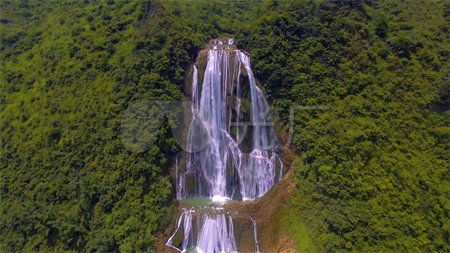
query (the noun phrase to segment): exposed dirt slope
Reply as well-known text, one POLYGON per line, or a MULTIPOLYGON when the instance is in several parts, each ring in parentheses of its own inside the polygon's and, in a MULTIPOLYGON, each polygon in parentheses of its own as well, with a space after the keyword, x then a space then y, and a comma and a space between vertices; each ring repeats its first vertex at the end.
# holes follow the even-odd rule
POLYGON ((250 217, 256 221, 258 230, 258 235, 259 247, 261 252, 296 252, 295 245, 285 232, 279 229, 278 223, 275 219, 274 214, 289 198, 295 186, 294 182, 291 178, 294 170, 289 170, 286 176, 279 182, 265 195, 262 198, 252 202, 241 203, 232 203, 225 206, 233 215, 233 217, 240 226, 240 232, 235 227, 235 233, 239 236, 238 247, 241 252, 255 252, 255 248, 253 234, 253 228, 250 217), (238 214, 234 214, 237 210, 238 214))

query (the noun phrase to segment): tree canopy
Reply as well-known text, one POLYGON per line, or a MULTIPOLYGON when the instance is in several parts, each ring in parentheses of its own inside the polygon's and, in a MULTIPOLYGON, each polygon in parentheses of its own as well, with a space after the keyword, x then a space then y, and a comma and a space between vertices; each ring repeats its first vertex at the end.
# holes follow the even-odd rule
POLYGON ((2 251, 139 251, 154 251, 155 238, 170 224, 173 211, 173 189, 169 171, 179 150, 168 122, 164 121, 157 132, 151 133, 157 142, 142 153, 132 152, 123 145, 121 137, 121 120, 126 109, 136 103, 152 100, 180 100, 184 98, 184 84, 189 66, 194 62, 197 54, 210 39, 228 36, 235 37, 238 47, 250 52, 254 72, 287 133, 289 120, 289 108, 293 106, 328 106, 323 110, 298 110, 294 112, 295 133, 293 141, 299 159, 293 164, 298 185, 288 207, 281 210, 303 222, 300 231, 295 224, 287 224, 294 240, 307 231, 318 251, 421 251, 449 251, 449 129, 449 44, 447 38, 450 17, 447 4, 442 0, 397 1, 392 0, 198 1, 117 0, 95 1, 50 1, 0 0, 0 71, 1 193, 0 246, 2 251))

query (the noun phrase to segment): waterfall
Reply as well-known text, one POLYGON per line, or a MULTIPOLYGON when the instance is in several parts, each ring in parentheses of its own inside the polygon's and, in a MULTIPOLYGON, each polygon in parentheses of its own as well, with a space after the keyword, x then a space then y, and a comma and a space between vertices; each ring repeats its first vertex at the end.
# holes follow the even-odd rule
MULTIPOLYGON (((270 107, 256 81, 251 68, 250 58, 246 52, 237 49, 232 39, 217 39, 212 41, 209 47, 200 53, 192 70, 192 81, 190 86, 191 110, 192 117, 187 135, 187 149, 184 167, 180 166, 179 157, 177 157, 175 178, 176 182, 176 198, 181 201, 190 197, 207 197, 217 205, 222 205, 230 199, 248 201, 262 197, 283 175, 283 163, 275 150, 276 146, 276 137, 269 112, 270 107)), ((165 244, 181 252, 192 251, 199 252, 237 252, 233 222, 232 217, 221 207, 204 206, 183 211, 177 222, 174 233, 165 244), (174 242, 175 235, 183 239, 174 242)), ((254 230, 255 251, 259 252, 256 222, 251 218, 254 230)))
POLYGON ((192 210, 187 210, 189 211, 184 211, 179 218, 175 229, 175 233, 170 237, 166 243, 166 245, 174 249, 179 251, 184 252, 186 251, 190 236, 189 237, 191 231, 192 225, 192 215, 194 211, 192 210), (184 220, 183 228, 184 230, 184 235, 182 243, 182 250, 179 249, 174 246, 173 245, 173 239, 182 227, 181 225, 184 220))
MULTIPOLYGON (((276 144, 276 137, 270 120, 269 107, 267 102, 253 75, 251 68, 250 59, 248 55, 232 46, 233 41, 215 40, 213 46, 207 51, 205 67, 194 65, 193 70, 191 90, 191 106, 192 118, 188 133, 187 146, 189 150, 185 173, 191 173, 195 175, 195 189, 187 191, 191 194, 177 195, 178 200, 191 196, 200 196, 209 197, 214 201, 224 201, 232 198, 237 187, 240 192, 240 200, 253 200, 265 194, 282 176, 281 163, 278 155, 271 150, 276 144), (199 66, 203 72, 203 83, 199 86, 199 66), (199 139, 198 132, 202 132, 207 138, 199 139), (277 170, 280 176, 276 178, 277 170), (245 107, 241 104, 245 100, 245 107)), ((185 187, 185 175, 180 175, 176 186, 185 187)))
POLYGON ((259 245, 258 241, 257 232, 258 234, 257 225, 256 221, 251 218, 252 223, 253 227, 255 248, 255 252, 258 253, 260 253, 259 245))
POLYGON ((196 248, 198 253, 209 252, 235 252, 237 251, 235 243, 234 234, 234 230, 232 220, 230 216, 228 220, 223 213, 221 214, 209 215, 203 214, 201 223, 202 225, 198 235, 197 244, 196 248))
POLYGON ((237 249, 234 236, 234 227, 232 218, 225 213, 225 210, 218 208, 208 210, 207 212, 200 212, 193 210, 185 210, 178 219, 174 234, 167 241, 166 245, 180 252, 193 251, 195 250, 197 253, 218 252, 237 252, 237 249), (174 237, 178 235, 182 235, 181 248, 177 248, 173 244, 174 237))
POLYGON ((176 175, 176 197, 178 200, 186 198, 187 194, 186 185, 186 177, 182 174, 181 176, 179 172, 180 168, 179 164, 180 154, 178 154, 176 158, 175 177, 176 175))

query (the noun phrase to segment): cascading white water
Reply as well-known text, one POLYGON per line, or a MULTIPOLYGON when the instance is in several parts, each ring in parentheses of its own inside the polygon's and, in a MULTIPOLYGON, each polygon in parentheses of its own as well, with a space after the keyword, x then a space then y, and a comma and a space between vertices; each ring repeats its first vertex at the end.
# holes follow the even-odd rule
POLYGON ((215 252, 237 252, 236 244, 234 236, 234 226, 231 216, 227 216, 222 207, 218 209, 210 209, 203 213, 193 210, 185 210, 179 218, 175 229, 175 233, 168 239, 166 245, 181 252, 194 251, 198 253, 215 252), (178 233, 182 234, 181 248, 178 248, 173 245, 173 239, 178 233), (194 227, 194 219, 197 223, 194 227))
POLYGON ((177 221, 175 232, 168 240, 166 243, 166 245, 174 249, 179 251, 184 252, 186 251, 188 242, 190 237, 189 236, 192 229, 192 215, 194 211, 195 210, 187 210, 189 211, 184 211, 177 221), (173 245, 173 239, 180 229, 181 228, 185 229, 184 230, 184 235, 182 243, 181 250, 177 248, 173 245), (182 227, 181 224, 183 221, 184 221, 184 223, 182 227))
MULTIPOLYGON (((283 166, 276 152, 272 150, 276 144, 276 138, 270 118, 269 107, 266 100, 253 75, 249 56, 235 47, 232 39, 224 41, 219 39, 214 41, 207 52, 206 63, 198 60, 193 69, 191 91, 191 109, 192 117, 187 138, 187 152, 185 168, 181 173, 177 157, 176 172, 176 198, 180 200, 190 197, 209 197, 214 202, 224 203, 228 199, 253 200, 262 197, 283 175, 283 166), (192 175, 190 187, 187 187, 187 175, 192 175), (199 79, 199 72, 203 74, 203 79, 199 79)), ((197 226, 192 226, 194 210, 186 210, 179 218, 175 232, 167 241, 167 245, 182 252, 195 249, 196 252, 237 252, 232 218, 224 212, 197 210, 196 216, 197 226), (183 228, 183 240, 174 247, 173 238, 183 228)), ((259 252, 256 223, 253 219, 255 241, 255 251, 259 252)))
MULTIPOLYGON (((240 190, 240 196, 242 200, 253 200, 262 196, 282 177, 281 161, 277 154, 271 151, 275 144, 275 135, 270 121, 269 107, 261 90, 257 85, 251 69, 250 58, 242 51, 225 46, 221 40, 215 40, 215 44, 207 53, 207 62, 204 71, 202 86, 197 85, 199 80, 197 68, 194 64, 191 91, 192 106, 191 104, 192 118, 189 130, 187 143, 188 151, 199 151, 188 154, 185 172, 177 177, 177 195, 177 199, 183 199, 188 197, 188 193, 184 194, 186 187, 186 173, 194 173, 196 178, 196 188, 193 195, 209 197, 214 200, 221 201, 233 198, 234 189, 238 186, 240 190), (244 108, 249 112, 248 122, 243 122, 241 99, 248 100, 249 108, 244 108), (240 147, 243 139, 247 134, 247 146, 251 149, 249 153, 244 153, 240 147), (246 73, 246 79, 248 97, 243 97, 243 83, 242 72, 246 73), (195 136, 200 128, 207 136, 207 144, 195 136), (229 178, 234 171, 238 172, 236 178, 229 178), (205 147, 201 150, 195 150, 195 147, 205 147), (230 131, 232 127, 236 127, 234 132, 230 131), (276 178, 277 168, 280 176, 276 178), (251 134, 247 133, 250 128, 251 134)), ((228 44, 232 43, 231 39, 228 44)))
POLYGON ((176 168, 175 172, 176 180, 176 198, 178 199, 182 199, 186 198, 187 194, 186 183, 186 177, 182 175, 179 175, 179 155, 180 157, 179 153, 176 158, 176 168))
POLYGON ((255 246, 255 252, 258 253, 260 252, 258 239, 257 234, 258 230, 257 229, 257 225, 256 221, 251 218, 252 223, 253 227, 254 240, 255 246))
POLYGON ((234 236, 234 232, 233 223, 231 217, 226 218, 225 213, 220 214, 215 214, 211 215, 205 214, 203 215, 201 223, 202 225, 198 236, 196 248, 199 253, 204 252, 237 252, 234 236))

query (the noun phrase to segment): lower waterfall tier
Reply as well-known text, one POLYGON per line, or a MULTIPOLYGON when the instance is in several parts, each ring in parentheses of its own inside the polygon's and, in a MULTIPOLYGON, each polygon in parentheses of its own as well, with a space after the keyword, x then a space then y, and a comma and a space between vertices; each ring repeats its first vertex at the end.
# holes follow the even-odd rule
MULTIPOLYGON (((180 252, 213 253, 224 253, 237 252, 236 237, 239 237, 239 234, 235 232, 235 226, 240 226, 233 218, 231 213, 222 207, 208 206, 184 209, 177 221, 174 233, 167 241, 166 245, 180 252)), ((259 248, 257 238, 256 222, 249 217, 254 227, 255 248, 255 252, 259 252, 259 248)))

